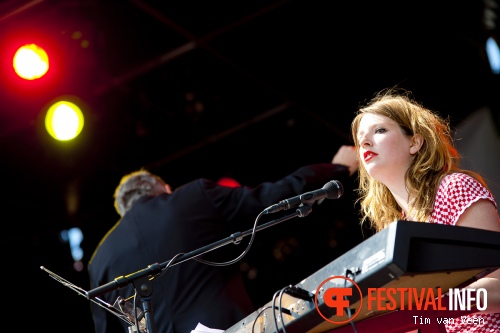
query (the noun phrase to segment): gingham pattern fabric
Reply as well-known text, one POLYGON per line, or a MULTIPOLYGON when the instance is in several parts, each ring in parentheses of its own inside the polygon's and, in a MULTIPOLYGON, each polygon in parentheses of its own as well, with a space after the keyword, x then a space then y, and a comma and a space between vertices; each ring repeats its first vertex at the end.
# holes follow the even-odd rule
MULTIPOLYGON (((460 173, 454 173, 445 177, 442 181, 438 189, 433 210, 431 214, 431 222, 449 225, 455 225, 461 214, 473 203, 481 199, 489 200, 497 206, 492 194, 481 184, 471 176, 460 173)), ((500 313, 494 314, 486 314, 470 315, 458 318, 454 318, 454 322, 445 325, 448 333, 500 333, 500 313)))

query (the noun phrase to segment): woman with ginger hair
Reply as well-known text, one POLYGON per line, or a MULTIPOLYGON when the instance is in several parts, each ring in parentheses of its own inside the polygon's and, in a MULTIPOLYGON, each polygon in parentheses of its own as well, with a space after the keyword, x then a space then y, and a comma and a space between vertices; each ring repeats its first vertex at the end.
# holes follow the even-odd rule
MULTIPOLYGON (((360 161, 359 170, 359 199, 361 210, 361 223, 368 223, 378 232, 396 220, 405 220, 477 228, 500 232, 500 221, 495 199, 480 175, 468 170, 463 170, 459 168, 460 156, 454 146, 449 123, 439 115, 415 101, 410 92, 402 89, 386 89, 376 94, 367 105, 359 109, 353 121, 351 130, 360 161)), ((458 320, 446 325, 446 332, 497 332, 500 327, 500 270, 497 270, 471 284, 466 288, 485 288, 488 292, 488 305, 487 310, 469 314, 471 320, 468 324, 458 320)))

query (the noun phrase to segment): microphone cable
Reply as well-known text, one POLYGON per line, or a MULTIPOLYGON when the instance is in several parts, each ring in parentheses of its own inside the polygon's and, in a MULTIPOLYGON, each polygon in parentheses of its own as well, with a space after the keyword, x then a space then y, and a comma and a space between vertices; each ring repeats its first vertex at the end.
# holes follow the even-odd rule
MULTIPOLYGON (((353 281, 355 281, 357 269, 346 269, 345 276, 348 279, 350 275, 353 281)), ((345 310, 350 321, 350 323, 353 329, 354 333, 358 333, 354 323, 351 319, 352 316, 351 311, 351 310, 348 306, 345 310)), ((344 287, 346 287, 346 284, 347 280, 344 280, 344 287)), ((344 300, 346 297, 347 296, 344 296, 344 300)))
POLYGON ((233 264, 237 262, 245 256, 249 251, 254 240, 256 234, 256 230, 258 225, 258 222, 264 214, 263 210, 257 217, 255 220, 251 235, 251 237, 245 249, 239 256, 232 260, 225 262, 214 262, 205 260, 198 258, 192 258, 195 260, 202 263, 213 266, 227 266, 233 264))

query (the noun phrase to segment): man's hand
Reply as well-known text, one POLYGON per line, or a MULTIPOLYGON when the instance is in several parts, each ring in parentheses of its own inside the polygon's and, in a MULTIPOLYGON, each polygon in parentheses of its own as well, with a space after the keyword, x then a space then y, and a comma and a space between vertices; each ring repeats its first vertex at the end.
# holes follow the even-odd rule
POLYGON ((332 160, 332 164, 337 164, 344 165, 348 167, 350 176, 354 174, 358 170, 359 164, 358 155, 357 157, 357 152, 354 146, 342 145, 339 149, 335 155, 332 160))

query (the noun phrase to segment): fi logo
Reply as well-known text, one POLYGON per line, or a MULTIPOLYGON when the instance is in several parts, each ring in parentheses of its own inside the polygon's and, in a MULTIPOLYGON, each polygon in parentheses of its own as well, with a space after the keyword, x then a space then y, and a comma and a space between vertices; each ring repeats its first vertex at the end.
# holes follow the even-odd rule
POLYGON ((354 320, 361 310, 363 298, 361 290, 357 284, 352 280, 343 276, 332 276, 322 282, 316 290, 314 301, 315 301, 316 310, 325 320, 335 324, 343 324, 354 320), (350 313, 352 302, 359 302, 359 306, 354 314, 350 313), (347 284, 352 284, 352 286, 346 287, 347 284), (324 306, 320 306, 317 304, 324 304, 324 306), (334 311, 333 317, 332 315, 332 311, 334 311))

